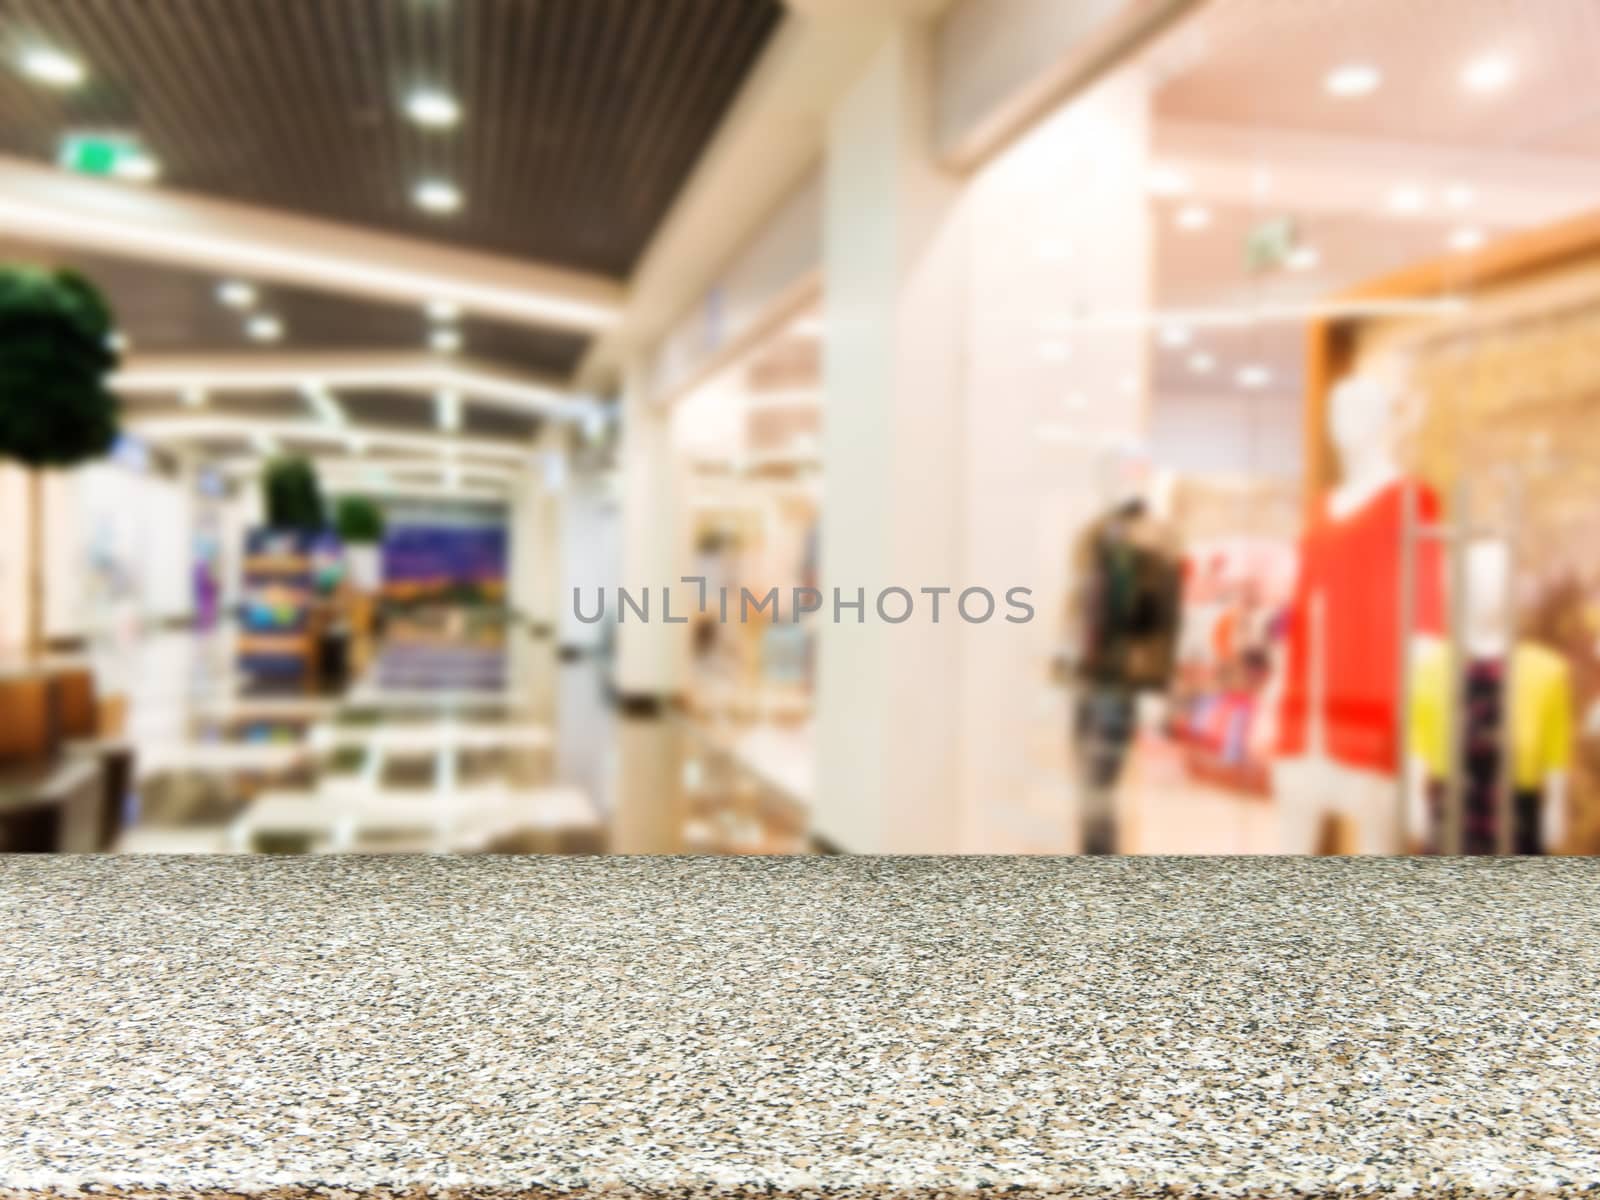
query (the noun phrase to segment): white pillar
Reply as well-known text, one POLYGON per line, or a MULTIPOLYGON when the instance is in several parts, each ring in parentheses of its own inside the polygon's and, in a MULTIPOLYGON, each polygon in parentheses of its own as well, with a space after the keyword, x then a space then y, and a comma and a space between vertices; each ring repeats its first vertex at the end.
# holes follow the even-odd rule
POLYGON ((833 588, 851 599, 863 588, 869 609, 883 587, 905 587, 924 606, 920 587, 959 586, 960 557, 953 531, 961 513, 960 448, 962 433, 965 235, 957 181, 934 166, 929 151, 929 42, 923 27, 907 27, 894 35, 830 117, 824 199, 824 271, 827 282, 823 436, 824 478, 820 581, 826 597, 819 626, 816 833, 844 849, 865 853, 951 850, 959 828, 959 737, 955 720, 958 656, 947 596, 940 625, 917 616, 901 625, 885 624, 870 610, 860 625, 849 610, 834 621, 833 588))
MULTIPOLYGON (((667 623, 662 604, 663 588, 673 588, 673 621, 689 616, 690 591, 677 583, 687 569, 686 535, 680 509, 680 466, 674 457, 669 409, 653 402, 648 390, 648 373, 639 362, 631 365, 624 380, 620 460, 622 502, 621 578, 606 590, 607 619, 618 617, 617 583, 635 596, 649 594, 649 621, 638 620, 631 611, 617 622, 617 646, 613 681, 618 692, 628 699, 667 700, 680 693, 687 661, 687 623, 667 623)), ((586 614, 594 611, 595 597, 586 593, 583 599, 586 614)), ((572 603, 570 591, 562 603, 572 603)))
POLYGON ((1049 660, 1060 643, 1065 569, 1073 539, 1096 506, 1094 458, 1106 438, 1135 436, 1142 429, 1146 333, 1125 318, 1148 307, 1149 219, 1145 192, 1148 90, 1137 76, 1126 73, 1076 100, 969 182, 940 171, 928 145, 928 55, 925 31, 909 25, 894 36, 831 116, 824 207, 825 327, 822 582, 825 593, 900 587, 914 594, 918 612, 903 625, 820 614, 816 833, 848 851, 953 852, 1001 848, 1065 849, 1020 831, 1040 812, 1065 814, 1071 797, 1059 766, 1068 734, 1063 692, 1049 683, 1049 660), (972 586, 990 590, 1000 609, 986 624, 967 624, 954 611, 957 593, 972 586), (1027 625, 1006 623, 1005 592, 1028 587, 1035 614, 1027 625), (1056 325, 1082 310, 1124 315, 1122 326, 1064 330, 1056 325), (936 625, 922 587, 950 587, 936 625), (1064 262, 1058 243, 1077 252, 1064 262))

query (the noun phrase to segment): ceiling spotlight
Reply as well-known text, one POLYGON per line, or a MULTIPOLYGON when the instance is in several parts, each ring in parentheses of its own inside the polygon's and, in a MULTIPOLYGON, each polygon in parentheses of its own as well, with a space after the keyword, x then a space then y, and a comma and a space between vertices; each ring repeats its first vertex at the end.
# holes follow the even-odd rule
POLYGON ((460 306, 454 302, 446 300, 435 300, 429 302, 426 307, 426 313, 430 320, 441 323, 446 323, 456 321, 460 314, 460 306))
POLYGON ((1414 185, 1402 185, 1392 190, 1388 197, 1388 206, 1391 211, 1398 214, 1413 214, 1421 212, 1427 205, 1426 193, 1421 188, 1414 185))
POLYGON ((1483 246, 1485 242, 1485 235, 1482 230, 1474 227, 1463 227, 1456 230, 1450 235, 1448 243, 1451 249, 1458 252, 1468 252, 1473 251, 1483 246))
POLYGON ((1191 190, 1192 184, 1187 174, 1178 168, 1168 165, 1159 164, 1150 168, 1147 177, 1147 189, 1151 194, 1159 196, 1173 196, 1185 194, 1191 190))
POLYGON ((273 342, 281 339, 284 332, 283 323, 278 317, 268 314, 253 316, 246 324, 245 329, 247 336, 253 340, 265 342, 273 342))
POLYGON ((1472 206, 1476 201, 1476 191, 1471 187, 1464 184, 1455 184, 1446 188, 1443 194, 1446 203, 1449 207, 1459 210, 1472 206))
POLYGON ((437 427, 444 432, 458 432, 462 422, 462 415, 460 397, 458 393, 446 390, 438 392, 435 398, 437 427))
POLYGON ((427 180, 418 184, 414 192, 415 203, 424 210, 433 213, 444 214, 456 212, 461 208, 463 200, 460 190, 453 184, 440 180, 427 180))
POLYGON ((1211 353, 1199 352, 1192 355, 1189 360, 1189 367, 1195 374, 1208 374, 1213 370, 1216 364, 1215 358, 1211 353))
POLYGON ((1474 59, 1463 67, 1460 77, 1462 86, 1468 90, 1479 93, 1492 93, 1504 89, 1514 78, 1514 69, 1510 60, 1502 56, 1490 54, 1474 59))
POLYGON ((1194 231, 1206 228, 1211 224, 1212 215, 1209 209, 1201 205, 1186 205, 1177 212, 1176 221, 1178 228, 1189 231, 1194 231))
POLYGON ((1267 367, 1259 365, 1248 365, 1239 369, 1235 377, 1238 384, 1243 387, 1251 389, 1258 389, 1266 386, 1272 381, 1272 373, 1267 367))
POLYGON ((458 330, 446 328, 432 330, 429 339, 429 345, 432 350, 439 353, 454 353, 460 350, 462 345, 462 337, 458 330))
POLYGON ((1365 63, 1349 63, 1340 66, 1329 72, 1324 81, 1325 90, 1332 95, 1340 97, 1356 97, 1372 94, 1382 83, 1382 74, 1375 66, 1365 63))
POLYGON ((205 391, 197 387, 183 389, 181 396, 182 403, 188 408, 201 408, 206 405, 207 399, 205 391))
POLYGON ((1188 345, 1192 339, 1192 334, 1188 328, 1180 325, 1168 325, 1161 330, 1159 336, 1161 344, 1169 348, 1180 348, 1188 345))
POLYGON ((257 291, 251 284, 241 281, 231 280, 221 283, 217 289, 217 298, 223 305, 238 309, 246 309, 252 307, 257 301, 257 291))
POLYGON ((461 114, 460 105, 452 96, 441 90, 430 88, 419 88, 409 94, 405 102, 406 113, 417 124, 432 128, 448 128, 458 123, 461 114))
POLYGON ((1306 245, 1296 246, 1287 256, 1284 262, 1288 269, 1296 271, 1305 271, 1313 269, 1320 265, 1321 259, 1320 253, 1314 246, 1306 245))
POLYGON ((46 47, 38 47, 26 51, 21 58, 21 68, 28 77, 53 87, 70 88, 80 85, 86 79, 86 71, 81 62, 61 52, 46 47))

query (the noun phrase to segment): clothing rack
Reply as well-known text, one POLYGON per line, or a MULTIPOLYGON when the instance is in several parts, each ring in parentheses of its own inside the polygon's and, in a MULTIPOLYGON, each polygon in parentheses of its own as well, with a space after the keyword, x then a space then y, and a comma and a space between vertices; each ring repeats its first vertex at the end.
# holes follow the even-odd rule
MULTIPOLYGON (((1468 549, 1476 539, 1495 539, 1507 546, 1506 610, 1515 625, 1516 539, 1522 508, 1522 481, 1514 472, 1506 471, 1507 511, 1502 525, 1476 522, 1471 482, 1465 475, 1457 480, 1452 491, 1449 520, 1429 523, 1419 520, 1415 482, 1402 485, 1402 523, 1399 610, 1401 619, 1398 657, 1399 707, 1402 728, 1398 743, 1398 846, 1407 845, 1410 777, 1409 742, 1416 606, 1416 552, 1424 542, 1441 543, 1447 557, 1447 662, 1450 669, 1445 700, 1450 742, 1444 782, 1444 807, 1440 853, 1459 856, 1464 850, 1464 809, 1461 765, 1466 742, 1459 672, 1470 659, 1466 652, 1469 588, 1466 565, 1468 549)), ((1496 795, 1496 854, 1507 855, 1513 853, 1515 761, 1511 693, 1511 661, 1517 640, 1515 627, 1509 631, 1505 686, 1500 713, 1500 777, 1496 795)))

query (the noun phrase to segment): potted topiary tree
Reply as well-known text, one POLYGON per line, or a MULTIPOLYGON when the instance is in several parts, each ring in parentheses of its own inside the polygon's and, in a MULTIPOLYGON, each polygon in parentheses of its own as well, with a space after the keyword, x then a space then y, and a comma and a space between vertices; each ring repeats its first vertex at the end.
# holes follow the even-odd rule
POLYGON ((339 500, 336 510, 336 529, 344 545, 350 580, 358 590, 370 593, 377 591, 381 583, 381 545, 385 528, 384 516, 379 506, 369 498, 361 496, 345 496, 339 500))
POLYGON ((29 595, 26 647, 34 656, 42 651, 44 623, 43 470, 74 465, 107 454, 118 436, 118 403, 107 382, 118 360, 110 345, 115 323, 109 306, 93 284, 71 272, 0 266, 0 459, 15 460, 30 470, 30 523, 27 568, 29 595))
POLYGON ((314 466, 306 458, 290 456, 273 459, 267 464, 262 479, 264 507, 267 526, 274 530, 316 533, 326 529, 326 511, 314 466))

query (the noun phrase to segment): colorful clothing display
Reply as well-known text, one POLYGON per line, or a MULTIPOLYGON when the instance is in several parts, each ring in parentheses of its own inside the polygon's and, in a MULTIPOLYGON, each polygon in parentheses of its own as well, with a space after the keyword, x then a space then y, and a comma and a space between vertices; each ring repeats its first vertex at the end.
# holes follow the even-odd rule
POLYGON ((1325 756, 1344 765, 1393 774, 1399 767, 1401 708, 1399 690, 1401 636, 1442 632, 1445 617, 1443 555, 1437 540, 1419 538, 1414 549, 1414 626, 1403 634, 1400 625, 1400 576, 1404 492, 1413 492, 1417 522, 1434 523, 1440 514, 1437 497, 1425 484, 1396 481, 1374 495, 1356 512, 1337 519, 1325 512, 1305 534, 1287 632, 1287 661, 1279 725, 1279 754, 1288 758, 1310 752, 1313 718, 1320 718, 1325 756), (1321 683, 1320 712, 1313 712, 1313 605, 1321 597, 1320 659, 1321 683))

